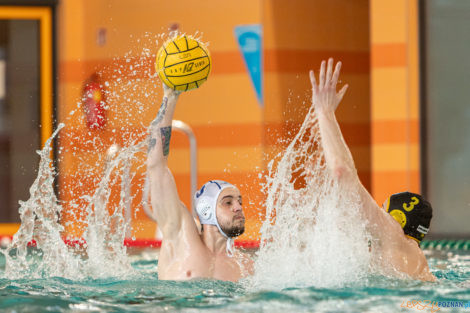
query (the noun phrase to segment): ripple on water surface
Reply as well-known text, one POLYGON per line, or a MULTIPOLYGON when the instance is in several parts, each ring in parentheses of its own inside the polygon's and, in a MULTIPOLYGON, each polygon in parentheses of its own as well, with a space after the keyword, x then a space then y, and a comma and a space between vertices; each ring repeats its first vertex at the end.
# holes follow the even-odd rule
MULTIPOLYGON (((160 312, 168 311, 177 312, 348 312, 431 312, 431 308, 420 309, 400 307, 413 300, 450 301, 466 304, 470 299, 470 254, 466 252, 450 253, 434 251, 428 257, 432 271, 440 280, 435 283, 425 283, 417 281, 406 281, 381 277, 369 277, 360 283, 355 282, 340 288, 320 288, 313 286, 302 288, 283 288, 275 290, 259 289, 251 289, 242 282, 238 284, 213 280, 173 281, 160 281, 156 272, 157 261, 146 255, 131 256, 135 276, 124 278, 114 277, 103 279, 88 278, 79 280, 74 280, 57 277, 30 279, 25 278, 14 280, 3 278, 4 260, 0 255, 0 311, 5 312, 160 312)), ((440 312, 468 312, 469 308, 441 308, 440 312)))

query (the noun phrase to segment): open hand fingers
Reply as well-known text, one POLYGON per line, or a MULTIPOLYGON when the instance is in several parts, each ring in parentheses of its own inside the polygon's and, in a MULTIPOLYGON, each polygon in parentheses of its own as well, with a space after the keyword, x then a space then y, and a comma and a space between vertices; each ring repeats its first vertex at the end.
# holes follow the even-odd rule
POLYGON ((319 81, 320 80, 319 84, 319 88, 322 89, 325 83, 325 68, 326 62, 324 61, 322 61, 320 69, 319 81))
POLYGON ((312 71, 311 69, 309 73, 312 86, 312 91, 314 96, 317 92, 317 89, 318 87, 316 83, 315 75, 313 70, 312 71))
POLYGON ((312 86, 316 84, 316 80, 315 77, 314 72, 315 71, 311 70, 309 72, 310 79, 312 86))
POLYGON ((333 76, 331 82, 332 86, 334 86, 335 87, 338 81, 341 67, 342 65, 341 61, 337 62, 333 76))
POLYGON ((319 84, 316 83, 314 72, 312 71, 309 72, 310 80, 312 84, 312 97, 314 104, 318 107, 326 108, 330 108, 334 111, 338 105, 341 101, 348 88, 347 84, 342 87, 340 91, 336 92, 336 86, 338 82, 342 63, 338 61, 333 72, 333 67, 334 63, 332 58, 328 58, 328 64, 326 61, 322 61, 320 69, 319 78, 319 84))
POLYGON ((170 91, 171 93, 171 88, 163 82, 162 81, 162 86, 164 91, 169 93, 170 91))
POLYGON ((325 84, 329 84, 331 83, 331 79, 333 70, 333 59, 331 58, 329 58, 328 61, 327 69, 326 78, 325 84))
POLYGON ((163 87, 164 91, 164 95, 169 96, 173 96, 177 97, 183 92, 174 89, 168 86, 164 83, 162 82, 163 87))
POLYGON ((345 84, 337 94, 336 97, 337 103, 339 103, 342 99, 348 88, 348 84, 346 84, 346 86, 345 84))

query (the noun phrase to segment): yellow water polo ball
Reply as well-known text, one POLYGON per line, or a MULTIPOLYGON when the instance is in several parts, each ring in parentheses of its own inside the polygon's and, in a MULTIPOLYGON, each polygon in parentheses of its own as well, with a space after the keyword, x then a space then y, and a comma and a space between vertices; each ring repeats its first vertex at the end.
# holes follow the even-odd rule
POLYGON ((165 42, 159 50, 157 54, 156 63, 156 70, 162 81, 169 87, 175 90, 182 91, 188 91, 200 87, 207 79, 211 69, 211 60, 209 52, 206 46, 201 42, 186 35, 180 35, 165 42))

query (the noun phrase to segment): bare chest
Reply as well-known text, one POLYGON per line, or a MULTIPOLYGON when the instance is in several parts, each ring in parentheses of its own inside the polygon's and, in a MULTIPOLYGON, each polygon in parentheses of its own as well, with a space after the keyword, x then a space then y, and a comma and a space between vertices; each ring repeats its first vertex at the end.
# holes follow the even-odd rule
POLYGON ((244 276, 244 266, 237 256, 231 257, 224 255, 216 255, 205 249, 193 249, 184 252, 186 253, 169 255, 162 249, 159 259, 158 266, 159 279, 172 280, 186 280, 198 278, 207 278, 231 281, 237 281, 244 276))

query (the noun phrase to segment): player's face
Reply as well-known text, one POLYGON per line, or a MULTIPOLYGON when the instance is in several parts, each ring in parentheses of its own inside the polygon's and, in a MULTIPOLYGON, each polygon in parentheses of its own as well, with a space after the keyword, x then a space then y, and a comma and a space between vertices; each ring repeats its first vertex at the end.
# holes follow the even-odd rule
POLYGON ((245 219, 242 208, 242 198, 239 190, 233 187, 230 187, 223 190, 220 194, 217 201, 217 219, 221 228, 227 236, 232 237, 236 237, 240 235, 244 232, 245 226, 245 219))

